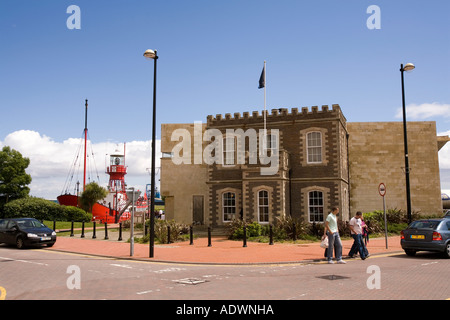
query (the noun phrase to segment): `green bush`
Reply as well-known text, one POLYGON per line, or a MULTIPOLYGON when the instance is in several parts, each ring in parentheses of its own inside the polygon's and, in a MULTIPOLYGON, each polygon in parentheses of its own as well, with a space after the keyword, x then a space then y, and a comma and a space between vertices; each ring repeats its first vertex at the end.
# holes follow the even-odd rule
POLYGON ((314 232, 311 223, 306 222, 302 219, 294 218, 290 216, 285 216, 283 217, 277 217, 273 227, 273 231, 274 239, 283 240, 292 240, 294 237, 294 223, 295 225, 295 239, 310 239, 314 232))
MULTIPOLYGON (((168 237, 168 226, 170 226, 170 238, 171 242, 176 242, 184 239, 184 235, 189 234, 189 227, 188 225, 176 223, 175 220, 167 220, 155 219, 154 229, 155 233, 155 240, 163 244, 167 243, 168 237)), ((149 242, 149 234, 148 234, 140 240, 141 243, 149 242)), ((147 220, 145 225, 149 226, 151 220, 147 220)))
POLYGON ((64 207, 64 215, 65 221, 90 222, 92 219, 92 214, 85 211, 79 208, 71 206, 61 206, 64 207))
POLYGON ((5 218, 28 217, 40 220, 72 221, 86 222, 91 221, 92 215, 87 213, 83 210, 75 207, 66 206, 62 206, 54 202, 40 198, 31 197, 27 197, 8 202, 4 207, 3 213, 5 218))
MULTIPOLYGON (((398 234, 404 229, 408 226, 408 220, 407 213, 403 210, 394 208, 386 210, 386 217, 388 233, 398 234)), ((370 228, 371 233, 385 233, 384 211, 376 210, 376 211, 365 213, 363 215, 364 220, 370 228)), ((422 215, 418 212, 412 212, 411 217, 413 221, 419 219, 438 217, 442 214, 430 215, 422 215)))
POLYGON ((262 236, 262 232, 263 228, 259 223, 255 222, 248 222, 246 223, 242 220, 233 220, 229 225, 229 239, 234 240, 244 239, 244 224, 246 227, 246 234, 247 238, 256 237, 262 236))
MULTIPOLYGON (((310 240, 315 239, 320 231, 320 226, 314 224, 314 227, 310 224, 299 219, 288 216, 286 217, 277 217, 275 222, 272 227, 272 233, 274 241, 281 241, 292 240, 294 237, 294 223, 295 225, 295 233, 296 239, 305 239, 310 240)), ((270 225, 262 225, 254 221, 246 221, 235 219, 228 224, 228 238, 232 240, 243 240, 243 231, 244 223, 246 226, 246 234, 248 239, 260 237, 269 237, 270 225)), ((323 235, 323 228, 322 233, 323 235)))

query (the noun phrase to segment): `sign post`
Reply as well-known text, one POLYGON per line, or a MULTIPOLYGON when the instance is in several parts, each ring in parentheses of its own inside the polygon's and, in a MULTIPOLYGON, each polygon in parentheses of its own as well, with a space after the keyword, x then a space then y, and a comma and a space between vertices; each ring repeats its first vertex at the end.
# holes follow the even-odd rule
POLYGON ((383 200, 384 221, 385 225, 385 237, 386 249, 388 249, 388 245, 387 228, 387 224, 386 209, 385 204, 386 186, 385 187, 384 183, 380 183, 378 189, 380 196, 382 196, 383 200))
MULTIPOLYGON (((127 198, 130 199, 131 197, 131 203, 132 207, 131 216, 130 237, 130 256, 134 256, 134 225, 135 207, 135 203, 140 195, 141 191, 135 191, 135 187, 130 187, 129 190, 131 191, 126 191, 127 195, 127 198)), ((144 221, 145 223, 145 218, 144 221)), ((144 227, 145 229, 145 224, 144 227)))

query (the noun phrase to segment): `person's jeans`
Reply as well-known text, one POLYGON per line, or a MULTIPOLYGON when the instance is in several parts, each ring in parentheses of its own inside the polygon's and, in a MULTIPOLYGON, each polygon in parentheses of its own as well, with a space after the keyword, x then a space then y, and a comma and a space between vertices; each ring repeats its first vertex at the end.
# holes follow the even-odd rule
POLYGON ((361 258, 365 260, 366 254, 364 245, 362 241, 362 235, 360 234, 352 234, 352 236, 354 240, 354 242, 351 249, 349 253, 349 256, 353 256, 357 252, 359 252, 361 258))
POLYGON ((327 258, 328 261, 331 261, 333 256, 333 252, 335 251, 335 257, 338 261, 342 259, 342 243, 338 232, 332 233, 332 234, 327 231, 327 233, 329 244, 327 258))

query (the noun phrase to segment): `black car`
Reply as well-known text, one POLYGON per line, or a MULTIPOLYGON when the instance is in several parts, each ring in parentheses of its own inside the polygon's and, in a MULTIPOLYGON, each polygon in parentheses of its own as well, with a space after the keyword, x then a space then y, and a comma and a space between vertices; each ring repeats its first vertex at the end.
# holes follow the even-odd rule
POLYGON ((414 221, 406 229, 401 232, 401 245, 407 255, 414 256, 417 251, 423 251, 442 252, 446 258, 450 258, 450 219, 446 218, 442 218, 440 219, 427 219, 414 221))
POLYGON ((0 243, 12 244, 17 246, 20 249, 27 246, 42 245, 53 246, 56 241, 56 232, 52 230, 34 218, 8 218, 6 219, 0 219, 0 243))

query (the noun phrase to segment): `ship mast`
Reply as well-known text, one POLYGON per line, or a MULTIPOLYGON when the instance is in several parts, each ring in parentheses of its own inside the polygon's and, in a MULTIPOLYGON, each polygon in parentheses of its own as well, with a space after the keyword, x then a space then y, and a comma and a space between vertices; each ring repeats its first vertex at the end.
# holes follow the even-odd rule
POLYGON ((87 115, 88 105, 88 101, 86 98, 85 103, 85 122, 84 135, 85 139, 84 144, 84 161, 83 186, 83 191, 85 191, 86 179, 86 166, 87 148, 87 130, 88 132, 87 125, 87 115))

